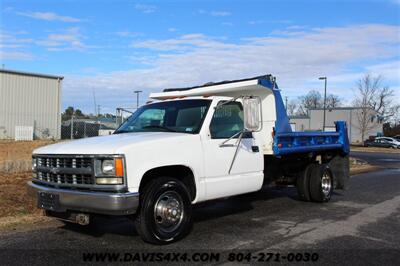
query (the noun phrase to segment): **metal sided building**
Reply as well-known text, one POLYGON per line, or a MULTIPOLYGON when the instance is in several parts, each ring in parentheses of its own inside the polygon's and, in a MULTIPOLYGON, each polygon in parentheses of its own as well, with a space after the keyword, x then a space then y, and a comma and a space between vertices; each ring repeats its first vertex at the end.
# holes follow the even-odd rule
MULTIPOLYGON (((326 120, 325 131, 335 131, 335 126, 334 122, 339 120, 346 121, 348 130, 349 139, 351 143, 360 143, 370 136, 377 136, 383 133, 383 122, 376 113, 376 112, 369 108, 369 116, 368 129, 365 133, 364 139, 362 139, 361 128, 358 118, 361 114, 363 110, 357 107, 335 107, 335 108, 326 108, 326 120)), ((307 115, 297 116, 290 116, 290 121, 292 128, 294 128, 298 131, 322 130, 323 126, 323 108, 312 108, 308 110, 307 115)))
POLYGON ((21 129, 28 129, 33 139, 60 139, 61 123, 61 89, 63 77, 43 74, 23 72, 3 69, 0 69, 0 139, 16 139, 21 129))

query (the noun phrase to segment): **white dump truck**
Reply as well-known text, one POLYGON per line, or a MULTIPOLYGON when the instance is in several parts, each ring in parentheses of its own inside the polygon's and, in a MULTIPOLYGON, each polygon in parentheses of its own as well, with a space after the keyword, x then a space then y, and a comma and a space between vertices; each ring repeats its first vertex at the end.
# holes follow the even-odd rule
POLYGON ((28 184, 29 191, 36 198, 38 207, 45 210, 46 215, 84 225, 89 224, 92 215, 122 215, 131 217, 135 222, 136 228, 143 240, 156 244, 170 243, 183 237, 190 231, 192 204, 257 191, 271 184, 296 186, 302 201, 326 202, 330 200, 334 188, 345 189, 349 175, 349 146, 345 122, 337 121, 335 132, 292 132, 278 86, 271 74, 247 79, 206 84, 202 86, 174 89, 166 89, 162 92, 149 95, 154 100, 141 107, 134 113, 111 135, 63 142, 36 149, 33 153, 33 178, 28 184))

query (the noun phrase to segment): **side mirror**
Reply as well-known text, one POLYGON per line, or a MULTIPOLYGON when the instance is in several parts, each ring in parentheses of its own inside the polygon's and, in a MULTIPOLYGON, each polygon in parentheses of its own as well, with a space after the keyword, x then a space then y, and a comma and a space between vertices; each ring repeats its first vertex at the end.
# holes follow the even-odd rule
POLYGON ((262 118, 261 101, 260 97, 245 97, 243 98, 244 120, 244 129, 247 131, 252 132, 256 132, 261 130, 262 128, 262 118))

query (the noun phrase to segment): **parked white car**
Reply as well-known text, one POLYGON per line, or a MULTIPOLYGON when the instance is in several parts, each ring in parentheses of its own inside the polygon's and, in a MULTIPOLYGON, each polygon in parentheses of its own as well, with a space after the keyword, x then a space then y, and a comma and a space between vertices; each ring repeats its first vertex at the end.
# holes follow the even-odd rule
POLYGON ((400 141, 397 139, 390 137, 378 137, 373 140, 369 141, 369 140, 364 142, 364 146, 367 147, 371 146, 372 147, 378 147, 391 148, 395 148, 400 149, 400 141))

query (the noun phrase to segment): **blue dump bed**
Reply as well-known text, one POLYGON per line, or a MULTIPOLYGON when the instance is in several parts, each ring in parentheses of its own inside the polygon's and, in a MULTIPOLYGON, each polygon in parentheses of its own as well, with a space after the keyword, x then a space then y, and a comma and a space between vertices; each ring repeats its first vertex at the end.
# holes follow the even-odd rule
MULTIPOLYGON (((295 154, 313 152, 334 150, 339 151, 343 154, 349 154, 349 145, 346 122, 344 121, 335 121, 336 131, 334 132, 317 131, 299 132, 292 132, 289 121, 279 88, 271 74, 266 76, 261 76, 257 77, 259 85, 263 86, 267 89, 271 90, 275 99, 276 118, 274 132, 273 154, 276 156, 291 154, 295 154)), ((267 105, 263 108, 269 108, 267 105)))
POLYGON ((275 133, 274 140, 273 149, 274 155, 284 155, 289 154, 313 152, 317 151, 340 150, 345 154, 349 154, 349 143, 347 133, 347 129, 346 122, 342 121, 336 121, 335 124, 336 128, 336 132, 323 132, 319 131, 311 132, 279 132, 275 133))
POLYGON ((267 88, 272 90, 275 98, 276 118, 274 132, 273 154, 277 156, 289 154, 303 153, 334 150, 339 151, 344 154, 348 154, 350 148, 348 139, 346 121, 335 121, 336 132, 317 131, 297 132, 292 132, 289 121, 280 91, 275 81, 267 77, 259 77, 259 84, 267 88))

